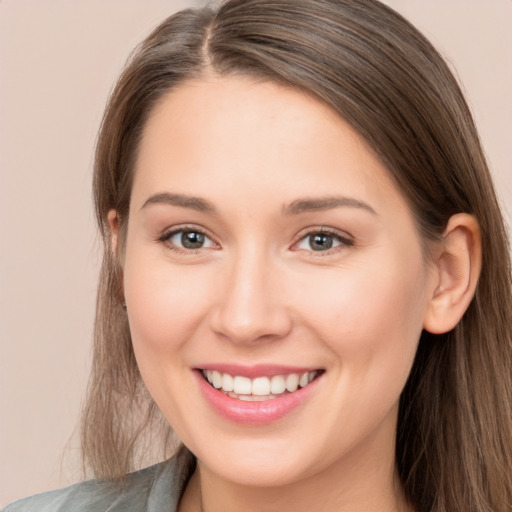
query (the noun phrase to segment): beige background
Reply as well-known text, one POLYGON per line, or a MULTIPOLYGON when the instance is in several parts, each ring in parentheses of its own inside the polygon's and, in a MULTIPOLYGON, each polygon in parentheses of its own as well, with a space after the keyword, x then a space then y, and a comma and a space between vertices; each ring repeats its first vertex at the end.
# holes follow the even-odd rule
MULTIPOLYGON (((80 477, 76 425, 88 370, 98 262, 98 250, 90 198, 90 177, 94 142, 106 97, 131 48, 158 22, 181 6, 203 3, 183 0, 0 0, 0 506, 18 497, 76 482, 80 477)), ((512 128, 512 0, 390 0, 386 1, 422 29, 456 68, 472 106, 504 206, 512 213, 512 156, 510 152, 512 128)))

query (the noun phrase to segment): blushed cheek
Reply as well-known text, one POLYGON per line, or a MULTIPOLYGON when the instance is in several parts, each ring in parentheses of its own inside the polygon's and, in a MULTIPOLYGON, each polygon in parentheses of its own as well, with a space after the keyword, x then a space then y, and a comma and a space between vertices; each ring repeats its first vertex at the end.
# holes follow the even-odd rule
POLYGON ((360 319, 364 327, 363 336, 358 340, 364 348, 355 366, 367 382, 369 389, 373 389, 377 398, 381 392, 381 399, 386 402, 386 395, 391 403, 397 400, 410 373, 416 352, 421 331, 422 321, 422 289, 412 285, 401 276, 397 275, 391 287, 384 284, 379 287, 373 287, 374 293, 369 296, 367 303, 368 311, 365 319, 360 319))
POLYGON ((140 345, 150 351, 161 354, 173 352, 180 348, 191 337, 201 318, 206 307, 207 297, 201 292, 200 279, 190 280, 184 272, 171 272, 168 265, 145 265, 127 270, 125 277, 125 292, 129 306, 129 321, 134 345, 140 345))
POLYGON ((402 269, 396 264, 394 268, 388 265, 386 273, 371 274, 355 273, 342 279, 337 283, 335 279, 325 283, 328 293, 310 295, 316 298, 303 305, 302 310, 307 311, 311 324, 321 329, 324 342, 328 343, 333 351, 339 354, 341 362, 358 361, 363 365, 380 357, 383 363, 387 361, 391 364, 394 356, 399 355, 398 362, 406 356, 408 360, 413 359, 422 325, 424 298, 424 289, 416 268, 402 269))

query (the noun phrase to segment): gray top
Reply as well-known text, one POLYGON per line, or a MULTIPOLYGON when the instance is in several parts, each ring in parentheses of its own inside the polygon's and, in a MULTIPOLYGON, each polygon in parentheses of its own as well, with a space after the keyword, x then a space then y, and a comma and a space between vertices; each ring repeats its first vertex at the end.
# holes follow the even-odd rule
POLYGON ((195 466, 195 459, 187 450, 182 450, 170 460, 130 474, 123 478, 119 485, 99 480, 83 482, 64 489, 52 491, 22 499, 6 507, 3 512, 177 512, 179 501, 195 466))

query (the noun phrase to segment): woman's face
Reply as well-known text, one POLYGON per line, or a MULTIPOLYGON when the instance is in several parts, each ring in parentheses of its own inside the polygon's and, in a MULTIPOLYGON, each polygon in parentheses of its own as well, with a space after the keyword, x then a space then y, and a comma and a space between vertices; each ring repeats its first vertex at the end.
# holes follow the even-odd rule
POLYGON ((124 287, 134 351, 147 388, 177 434, 211 472, 230 481, 272 486, 293 482, 332 468, 392 468, 398 401, 412 365, 429 297, 435 288, 435 277, 425 260, 411 211, 384 167, 358 135, 330 109, 309 96, 286 87, 239 77, 212 78, 187 82, 166 96, 155 109, 145 128, 135 172, 124 260, 124 287))

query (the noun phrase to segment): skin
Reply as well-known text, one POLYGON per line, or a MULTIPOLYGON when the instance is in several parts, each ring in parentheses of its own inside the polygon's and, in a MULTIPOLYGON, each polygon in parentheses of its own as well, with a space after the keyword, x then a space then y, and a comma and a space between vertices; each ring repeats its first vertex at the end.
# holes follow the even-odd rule
MULTIPOLYGON (((198 457, 198 465, 182 500, 180 510, 222 511, 282 511, 286 510, 387 511, 408 510, 395 474, 394 447, 399 396, 409 374, 422 328, 440 333, 456 324, 471 299, 479 269, 478 226, 467 214, 452 217, 441 245, 426 259, 410 208, 383 165, 354 130, 327 107, 307 95, 282 86, 247 78, 211 76, 182 84, 163 99, 147 121, 137 159, 123 261, 124 290, 135 354, 147 388, 182 441, 198 457), (310 398, 283 418, 268 425, 240 425, 218 415, 203 398, 192 370, 211 363, 291 365, 325 370, 310 398), (195 251, 180 247, 181 233, 165 240, 161 237, 182 228, 207 234, 205 245, 195 251), (155 200, 155 195, 167 193, 201 198, 214 208, 210 211, 155 200), (297 200, 335 197, 349 198, 347 204, 289 212, 297 200), (309 236, 327 228, 333 248, 313 251, 309 236)), ((117 251, 117 214, 110 212, 114 251, 117 251)))

